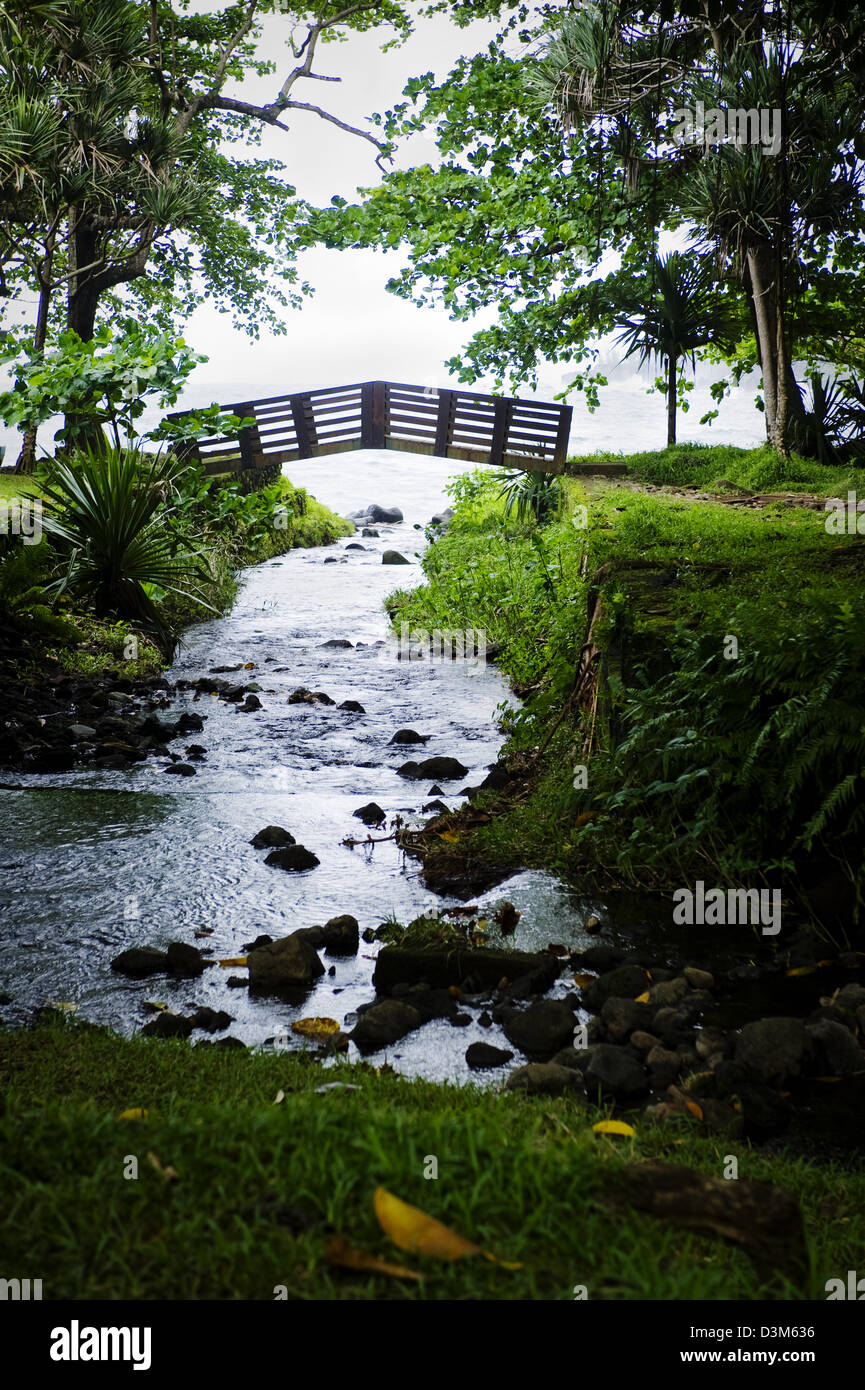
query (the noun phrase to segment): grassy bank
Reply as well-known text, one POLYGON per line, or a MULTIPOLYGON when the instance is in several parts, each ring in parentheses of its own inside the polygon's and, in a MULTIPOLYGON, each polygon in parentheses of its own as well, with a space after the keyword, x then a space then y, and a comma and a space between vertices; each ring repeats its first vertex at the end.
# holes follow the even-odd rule
MULTIPOLYGON (((190 474, 170 521, 181 543, 201 555, 202 574, 184 593, 154 592, 171 627, 177 632, 230 607, 238 590, 240 571, 294 548, 324 545, 352 532, 352 525, 284 478, 256 492, 241 496, 236 485, 211 486, 211 480, 190 474)), ((59 558, 47 534, 38 545, 17 545, 0 564, 0 608, 27 644, 21 662, 22 673, 32 681, 45 666, 77 676, 137 679, 159 673, 167 664, 166 656, 146 630, 127 621, 104 619, 70 595, 50 604, 41 591, 59 571, 59 558)), ((0 503, 41 492, 45 480, 38 476, 0 478, 0 503)))
POLYGON ((275 1286, 285 1285, 290 1299, 573 1299, 574 1285, 585 1284, 589 1299, 825 1298, 825 1281, 855 1267, 865 1238, 865 1174, 778 1155, 760 1156, 743 1143, 706 1136, 692 1119, 638 1128, 634 1138, 600 1138, 591 1128, 603 1113, 569 1098, 548 1099, 407 1081, 365 1065, 326 1069, 302 1056, 269 1056, 155 1040, 126 1040, 57 1019, 28 1031, 0 1032, 0 1157, 4 1198, 3 1268, 43 1279, 45 1299, 273 1299, 275 1286), (740 1248, 634 1212, 615 1202, 618 1179, 641 1160, 683 1164, 718 1179, 729 1154, 739 1157, 739 1180, 771 1181, 795 1195, 804 1213, 808 1253, 801 1268, 795 1230, 773 1273, 761 1272, 740 1248), (372 1195, 379 1184, 521 1270, 470 1257, 450 1263, 397 1250, 377 1225, 372 1195), (360 1249, 422 1273, 422 1282, 338 1269, 328 1262, 327 1246, 335 1233, 360 1249), (438 1158, 438 1179, 423 1178, 429 1155, 438 1158), (131 1108, 147 1109, 146 1119, 119 1119, 131 1108), (316 1090, 336 1080, 359 1089, 316 1090))
POLYGON ((697 487, 709 490, 721 489, 729 483, 754 492, 778 490, 816 493, 822 496, 844 496, 849 489, 862 489, 862 470, 847 466, 828 467, 794 453, 785 460, 769 445, 748 449, 735 446, 687 444, 629 455, 602 451, 580 458, 579 463, 589 464, 593 461, 618 461, 626 463, 629 477, 636 481, 662 486, 697 487))
MULTIPOLYGON (((482 628, 525 707, 502 712, 511 752, 521 754, 524 774, 516 801, 495 793, 473 803, 496 811, 488 825, 465 830, 459 852, 471 859, 550 868, 571 878, 664 891, 697 878, 718 883, 779 885, 817 918, 834 902, 848 923, 864 898, 862 831, 865 808, 863 540, 856 535, 828 533, 825 510, 786 502, 704 500, 684 492, 685 481, 733 471, 728 450, 699 452, 686 447, 628 459, 627 482, 562 480, 557 506, 545 525, 507 515, 496 480, 469 474, 456 489, 456 519, 425 556, 426 587, 388 600, 396 621, 428 629, 482 628), (676 488, 660 485, 664 474, 676 477, 676 488), (634 484, 653 477, 651 492, 634 484)), ((828 477, 822 495, 845 492, 849 479, 773 460, 772 489, 787 490, 828 477)), ((738 460, 738 476, 765 486, 771 474, 762 449, 738 460)))

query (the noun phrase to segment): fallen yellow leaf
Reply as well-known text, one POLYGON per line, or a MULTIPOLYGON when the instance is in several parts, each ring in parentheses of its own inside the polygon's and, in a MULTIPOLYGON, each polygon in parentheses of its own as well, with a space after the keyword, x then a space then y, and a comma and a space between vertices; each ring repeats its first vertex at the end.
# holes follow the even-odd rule
POLYGON ((646 991, 640 995, 636 997, 634 1002, 645 1003, 649 1003, 649 993, 650 992, 646 991))
POLYGON ((123 1112, 117 1117, 119 1121, 128 1121, 144 1119, 148 1118, 149 1114, 148 1109, 137 1107, 128 1109, 123 1112))
POLYGON ((489 1252, 460 1236, 452 1230, 420 1210, 406 1203, 382 1187, 377 1187, 374 1196, 374 1205, 377 1218, 384 1231, 399 1248, 452 1261, 466 1256, 479 1255, 506 1268, 514 1270, 523 1267, 518 1263, 510 1263, 500 1260, 489 1252))
POLYGON ((219 964, 222 968, 237 967, 245 967, 248 963, 248 957, 239 957, 220 959, 219 964))
POLYGON ((697 1119, 701 1121, 704 1119, 702 1108, 696 1102, 688 1100, 690 1101, 686 1101, 686 1109, 697 1119))
POLYGON ((615 1135, 623 1137, 635 1137, 636 1131, 629 1125, 622 1121, 612 1120, 605 1120, 597 1123, 592 1127, 594 1132, 605 1135, 615 1135))
POLYGON ((341 1267, 384 1274, 391 1277, 406 1278, 418 1281, 422 1278, 420 1274, 405 1267, 389 1263, 349 1245, 341 1236, 336 1235, 331 1238, 327 1248, 327 1258, 331 1264, 341 1267))
POLYGON ((327 1017, 310 1017, 293 1021, 290 1026, 292 1031, 304 1037, 325 1041, 340 1031, 340 1024, 334 1019, 327 1017))
POLYGON ((449 830, 441 833, 440 838, 449 843, 454 843, 458 841, 459 837, 456 832, 449 830))

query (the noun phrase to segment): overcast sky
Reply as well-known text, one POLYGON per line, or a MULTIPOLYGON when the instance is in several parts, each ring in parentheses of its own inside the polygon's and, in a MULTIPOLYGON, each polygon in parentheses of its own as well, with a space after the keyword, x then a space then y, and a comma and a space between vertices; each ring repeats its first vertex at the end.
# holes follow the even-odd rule
MULTIPOLYGON (((404 262, 403 252, 313 250, 304 254, 299 271, 317 290, 299 311, 288 311, 286 336, 263 335, 257 343, 232 328, 230 319, 205 305, 193 315, 184 334, 192 346, 210 357, 194 374, 181 404, 195 405, 375 378, 443 385, 449 380, 443 361, 460 352, 473 332, 496 318, 492 310, 467 323, 451 321, 444 310, 420 309, 386 292, 385 283, 404 262)), ((315 101, 354 125, 364 125, 367 114, 393 106, 409 77, 431 70, 443 77, 457 56, 481 51, 495 30, 487 21, 460 30, 442 16, 420 23, 417 32, 403 47, 381 54, 382 34, 352 35, 346 43, 320 45, 315 71, 338 77, 339 83, 299 82, 294 93, 299 100, 315 101)), ((293 113, 290 133, 267 129, 257 155, 281 158, 300 196, 321 206, 336 193, 354 200, 357 188, 380 181, 373 146, 308 113, 293 113)), ((602 395, 602 409, 591 417, 578 393, 574 395, 573 448, 653 448, 665 443, 665 407, 661 396, 645 394, 654 374, 637 374, 628 363, 602 395)), ((762 417, 753 407, 757 379, 722 406, 720 419, 712 428, 698 426, 699 416, 712 405, 707 383, 724 373, 718 368, 700 370, 688 415, 680 417, 680 438, 751 445, 766 438, 762 417)), ((276 13, 265 20, 263 49, 279 63, 282 75, 295 63, 287 43, 291 21, 276 13)), ((397 162, 405 167, 437 158, 435 144, 419 135, 401 147, 397 162)), ((550 400, 571 376, 566 364, 547 364, 541 369, 538 394, 550 400)), ((236 94, 253 101, 273 100, 283 76, 250 79, 236 94)), ((0 439, 17 453, 16 435, 6 430, 0 439)), ((614 369, 618 353, 608 355, 606 364, 614 369)), ((481 381, 474 389, 492 389, 492 381, 481 381)), ((203 1, 196 10, 216 8, 203 1)))

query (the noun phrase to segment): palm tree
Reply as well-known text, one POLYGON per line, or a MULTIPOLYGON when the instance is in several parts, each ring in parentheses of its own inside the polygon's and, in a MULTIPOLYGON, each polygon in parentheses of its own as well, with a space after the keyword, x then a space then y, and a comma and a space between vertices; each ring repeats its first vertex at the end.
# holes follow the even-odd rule
POLYGON ((667 419, 667 446, 676 444, 677 394, 680 363, 689 360, 694 370, 697 351, 712 343, 721 344, 729 340, 730 332, 726 307, 712 282, 706 261, 678 252, 671 252, 665 259, 656 259, 650 276, 634 285, 641 312, 619 320, 625 326, 614 341, 627 346, 623 361, 635 353, 639 354, 639 366, 653 359, 663 365, 666 375, 667 419))

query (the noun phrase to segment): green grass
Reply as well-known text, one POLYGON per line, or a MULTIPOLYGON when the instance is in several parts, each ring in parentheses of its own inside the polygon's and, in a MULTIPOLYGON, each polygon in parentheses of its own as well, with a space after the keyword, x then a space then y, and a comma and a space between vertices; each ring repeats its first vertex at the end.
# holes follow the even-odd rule
POLYGON ((38 475, 23 475, 2 473, 0 477, 0 501, 7 501, 23 495, 37 496, 42 494, 42 484, 38 475))
POLYGON ((851 467, 828 467, 794 453, 786 461, 768 444, 752 450, 726 445, 680 444, 669 448, 627 455, 604 451, 581 457, 576 462, 617 461, 626 462, 629 478, 661 486, 696 486, 706 490, 716 490, 725 480, 754 492, 787 491, 812 492, 822 496, 845 495, 848 489, 865 488, 865 471, 851 467))
POLYGON ((803 506, 735 507, 608 480, 566 480, 560 513, 542 527, 508 519, 493 486, 471 476, 459 486, 455 522, 425 555, 426 586, 387 600, 395 622, 429 630, 480 628, 524 705, 501 709, 511 749, 526 752, 545 747, 532 794, 464 838, 466 854, 516 866, 545 867, 574 879, 590 874, 599 885, 623 884, 666 891, 697 876, 743 884, 780 876, 795 897, 802 881, 834 855, 861 902, 865 889, 861 831, 865 745, 861 690, 865 671, 865 606, 861 597, 865 552, 860 536, 827 534, 824 511, 803 506), (599 573, 603 609, 592 639, 604 650, 595 713, 565 710, 586 633, 590 582, 599 573), (573 788, 572 769, 588 766, 588 788, 573 788), (735 659, 724 655, 730 637, 739 643, 735 659))
POLYGON ((574 1099, 547 1099, 406 1081, 364 1065, 324 1069, 305 1057, 256 1055, 154 1040, 131 1040, 57 1021, 29 1031, 0 1032, 0 1078, 5 1101, 0 1119, 0 1179, 4 1195, 4 1268, 43 1279, 45 1299, 273 1299, 275 1286, 286 1285, 291 1299, 439 1299, 572 1300, 574 1285, 586 1284, 590 1299, 699 1299, 824 1298, 825 1281, 856 1267, 865 1237, 865 1173, 750 1151, 745 1143, 702 1136, 691 1120, 655 1128, 638 1123, 636 1139, 619 1141, 595 1137, 590 1126, 602 1113, 574 1099), (622 1165, 650 1158, 685 1164, 720 1178, 727 1153, 739 1157, 739 1177, 773 1182, 795 1193, 805 1213, 812 1265, 806 1277, 761 1280, 741 1250, 603 1204, 606 1191, 622 1165), (513 1272, 476 1257, 451 1264, 398 1251, 376 1224, 372 1195, 379 1184, 500 1257, 523 1265, 513 1272), (331 1268, 325 1254, 334 1231, 359 1248, 420 1271, 422 1284, 331 1268), (317 1094, 315 1087, 336 1079, 361 1089, 317 1094), (143 1121, 119 1121, 119 1113, 135 1106, 150 1111, 143 1121), (167 1182, 147 1157, 176 1169, 178 1179, 167 1182), (429 1155, 438 1158, 438 1179, 422 1176, 429 1155), (126 1179, 130 1156, 138 1160, 138 1179, 126 1179))

